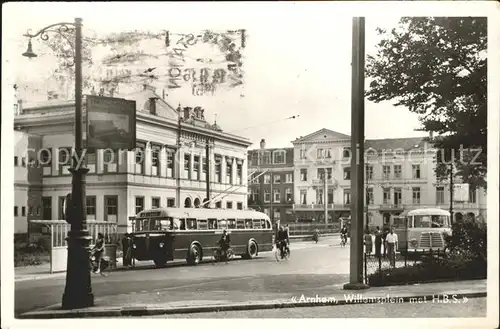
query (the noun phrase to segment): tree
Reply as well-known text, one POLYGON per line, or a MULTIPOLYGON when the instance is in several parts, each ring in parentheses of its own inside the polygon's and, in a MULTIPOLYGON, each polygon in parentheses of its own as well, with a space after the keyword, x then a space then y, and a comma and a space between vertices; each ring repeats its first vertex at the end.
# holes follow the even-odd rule
POLYGON ((366 96, 370 100, 376 102, 392 100, 395 106, 405 106, 412 112, 418 114, 422 125, 421 130, 436 132, 438 136, 430 140, 438 151, 436 159, 436 174, 439 180, 447 178, 451 169, 472 187, 479 186, 486 187, 487 153, 487 19, 475 17, 413 17, 401 19, 398 27, 389 32, 380 28, 376 30, 383 38, 377 46, 377 53, 373 56, 367 56, 366 74, 371 80, 366 96))

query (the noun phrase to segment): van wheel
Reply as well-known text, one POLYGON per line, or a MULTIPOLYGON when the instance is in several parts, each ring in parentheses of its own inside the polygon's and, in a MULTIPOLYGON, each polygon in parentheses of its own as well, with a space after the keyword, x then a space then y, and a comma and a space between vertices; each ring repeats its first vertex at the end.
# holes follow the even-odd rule
POLYGON ((258 254, 258 247, 257 243, 253 240, 250 240, 247 247, 247 251, 245 255, 244 256, 245 259, 251 259, 255 258, 258 254))
POLYGON ((199 264, 202 258, 202 252, 201 247, 197 244, 193 244, 190 249, 188 255, 187 261, 189 265, 195 265, 199 264))

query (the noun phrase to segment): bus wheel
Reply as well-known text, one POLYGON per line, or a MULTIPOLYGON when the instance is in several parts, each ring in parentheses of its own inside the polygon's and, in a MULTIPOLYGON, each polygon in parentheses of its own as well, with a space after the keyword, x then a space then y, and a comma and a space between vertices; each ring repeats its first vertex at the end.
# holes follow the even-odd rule
POLYGON ((166 258, 162 257, 157 257, 153 260, 156 267, 163 267, 165 266, 167 262, 166 258))
POLYGON ((248 259, 252 259, 256 257, 258 253, 258 247, 255 241, 253 240, 251 240, 248 242, 247 251, 244 258, 248 259))
POLYGON ((202 252, 201 247, 197 244, 193 244, 190 249, 189 252, 187 262, 191 265, 196 265, 201 261, 202 257, 202 252))

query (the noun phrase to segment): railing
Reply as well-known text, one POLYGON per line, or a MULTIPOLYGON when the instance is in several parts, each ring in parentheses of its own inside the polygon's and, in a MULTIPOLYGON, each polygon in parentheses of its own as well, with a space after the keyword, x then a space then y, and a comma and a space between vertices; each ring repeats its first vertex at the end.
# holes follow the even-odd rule
MULTIPOLYGON (((322 204, 294 204, 292 209, 313 209, 320 210, 325 209, 325 206, 322 204)), ((343 209, 350 208, 350 204, 328 204, 327 209, 343 209)))
POLYGON ((311 223, 293 223, 289 224, 288 223, 290 235, 291 236, 313 235, 317 228, 321 234, 325 234, 338 233, 340 230, 340 223, 317 224, 311 223))

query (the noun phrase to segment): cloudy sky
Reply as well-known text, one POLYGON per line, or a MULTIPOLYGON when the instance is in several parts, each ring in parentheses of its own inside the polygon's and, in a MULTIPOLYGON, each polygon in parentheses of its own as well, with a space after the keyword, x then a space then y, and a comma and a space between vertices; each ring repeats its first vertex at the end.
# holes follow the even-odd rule
MULTIPOLYGON (((204 106, 206 119, 213 120, 217 114, 217 121, 223 130, 248 137, 255 143, 252 147, 257 147, 260 139, 265 138, 269 147, 291 146, 290 141, 325 127, 349 135, 350 127, 352 8, 329 3, 291 3, 287 4, 271 3, 162 3, 84 3, 80 4, 60 3, 32 3, 28 4, 8 3, 3 7, 10 12, 4 19, 4 24, 9 24, 9 30, 4 29, 4 41, 9 41, 8 64, 16 75, 34 86, 43 86, 53 66, 47 56, 29 60, 18 55, 26 50, 26 42, 21 35, 29 28, 36 30, 49 24, 64 21, 73 21, 74 17, 82 17, 84 26, 84 34, 98 33, 103 34, 128 30, 148 30, 157 32, 165 30, 196 33, 203 29, 219 30, 243 28, 247 30, 247 45, 244 51, 245 84, 241 87, 216 91, 214 96, 189 96, 189 88, 167 92, 170 104, 199 105, 204 106), (298 119, 288 120, 284 119, 294 115, 299 115, 298 119)), ((422 136, 426 133, 413 131, 420 126, 417 117, 404 108, 394 107, 389 103, 376 104, 366 101, 366 138, 385 138, 422 136)), ((411 13, 386 10, 382 8, 371 9, 364 6, 365 15, 374 14, 366 18, 366 54, 373 54, 378 40, 375 30, 377 26, 387 28, 395 27, 400 16, 411 13)), ((33 41, 34 51, 42 42, 38 39, 33 41)), ((155 62, 156 67, 163 64, 155 62)), ((157 85, 160 90, 164 87, 157 85)))

